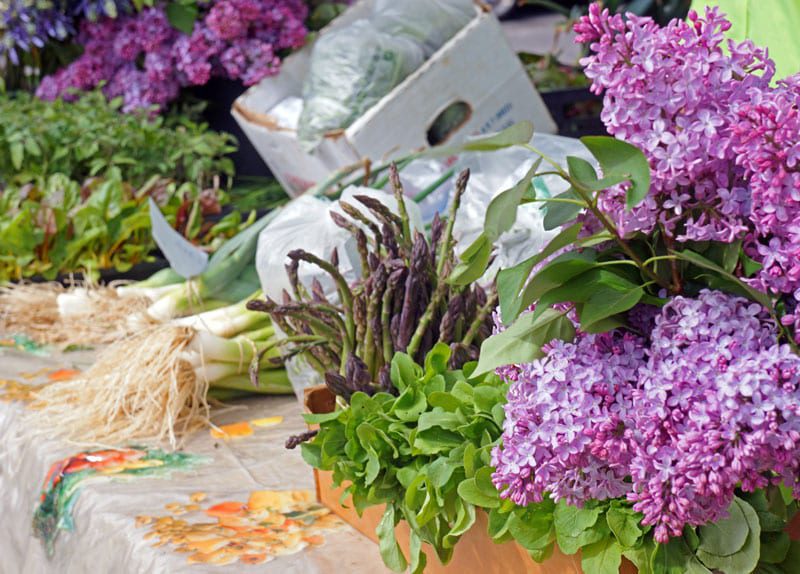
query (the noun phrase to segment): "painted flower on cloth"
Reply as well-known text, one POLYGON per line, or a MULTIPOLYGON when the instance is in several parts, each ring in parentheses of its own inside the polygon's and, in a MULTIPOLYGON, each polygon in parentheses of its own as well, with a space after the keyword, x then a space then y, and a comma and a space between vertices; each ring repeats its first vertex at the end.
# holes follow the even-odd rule
POLYGON ((208 461, 203 457, 182 453, 167 453, 158 449, 147 449, 132 447, 125 449, 112 449, 88 451, 60 460, 52 465, 45 479, 40 498, 40 502, 34 513, 33 522, 33 534, 41 539, 49 556, 53 554, 55 541, 61 530, 71 531, 74 527, 72 512, 81 490, 87 483, 119 477, 168 476, 172 471, 185 470, 208 461))
POLYGON ((183 505, 175 503, 166 506, 174 516, 151 517, 145 516, 136 517, 139 526, 149 525, 150 529, 144 538, 156 540, 155 546, 170 546, 176 552, 187 553, 187 562, 220 565, 239 563, 248 564, 262 564, 284 555, 294 554, 310 546, 318 546, 324 543, 323 533, 344 528, 344 523, 326 508, 315 501, 313 492, 308 491, 254 491, 250 495, 248 502, 226 501, 210 505, 202 509, 194 501, 205 500, 205 493, 195 493, 190 504, 183 505), (192 521, 175 517, 192 512, 201 512, 213 521, 192 521))

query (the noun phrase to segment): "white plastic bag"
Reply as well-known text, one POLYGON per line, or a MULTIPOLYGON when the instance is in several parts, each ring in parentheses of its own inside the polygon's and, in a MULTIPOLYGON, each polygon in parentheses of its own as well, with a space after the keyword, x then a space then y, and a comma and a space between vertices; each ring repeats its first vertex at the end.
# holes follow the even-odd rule
MULTIPOLYGON (((471 174, 467 189, 462 199, 454 228, 454 235, 458 241, 457 252, 462 252, 474 241, 483 230, 486 210, 492 199, 501 192, 514 186, 529 170, 538 156, 529 150, 517 147, 489 152, 477 152, 462 154, 456 163, 457 172, 469 167, 471 174)), ((497 254, 485 277, 489 280, 495 276, 498 270, 516 265, 540 250, 558 233, 558 229, 546 231, 543 225, 542 203, 529 203, 518 207, 516 222, 512 228, 497 240, 497 254)), ((536 134, 531 142, 534 147, 566 168, 566 157, 570 155, 580 157, 588 161, 597 168, 596 160, 579 140, 546 134, 536 134)), ((570 186, 562 179, 554 174, 538 177, 534 184, 539 196, 545 195, 554 196, 566 190, 570 186)), ((544 161, 540 169, 547 170, 544 161)))
POLYGON ((374 23, 377 28, 393 35, 401 35, 415 40, 423 46, 426 58, 431 56, 453 36, 476 16, 473 0, 376 0, 374 7, 374 23))
MULTIPOLYGON (((305 195, 293 200, 283 208, 280 214, 259 235, 256 257, 256 266, 264 295, 280 302, 284 290, 292 294, 291 285, 284 267, 289 261, 287 254, 294 249, 303 249, 317 256, 327 260, 335 247, 339 249, 340 269, 344 275, 350 279, 354 278, 359 269, 353 269, 353 261, 358 261, 348 256, 349 233, 335 225, 328 214, 332 203, 327 200, 305 195)), ((301 265, 298 275, 304 284, 310 284, 314 278, 318 278, 326 289, 326 294, 332 295, 335 291, 334 285, 323 272, 310 265, 301 265)))
POLYGON ((413 40, 401 35, 394 35, 377 29, 368 20, 358 20, 349 25, 322 35, 313 47, 310 69, 303 88, 304 106, 298 123, 298 138, 312 148, 327 131, 347 127, 374 105, 404 79, 421 65, 425 58, 423 47, 413 40))

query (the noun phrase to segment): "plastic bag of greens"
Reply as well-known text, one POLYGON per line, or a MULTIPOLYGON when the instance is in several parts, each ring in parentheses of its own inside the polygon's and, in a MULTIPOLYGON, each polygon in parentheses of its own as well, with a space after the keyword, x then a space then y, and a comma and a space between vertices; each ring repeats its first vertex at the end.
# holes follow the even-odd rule
POLYGON ((377 29, 368 20, 358 20, 349 25, 321 36, 314 46, 311 57, 310 69, 303 88, 304 105, 298 125, 298 136, 309 148, 313 147, 326 132, 348 127, 424 62, 424 48, 416 41, 404 36, 396 36, 377 29))
POLYGON ((473 0, 404 0, 400 2, 396 0, 376 0, 374 7, 374 23, 377 28, 393 35, 399 35, 414 39, 423 46, 426 59, 435 52, 476 16, 473 0))

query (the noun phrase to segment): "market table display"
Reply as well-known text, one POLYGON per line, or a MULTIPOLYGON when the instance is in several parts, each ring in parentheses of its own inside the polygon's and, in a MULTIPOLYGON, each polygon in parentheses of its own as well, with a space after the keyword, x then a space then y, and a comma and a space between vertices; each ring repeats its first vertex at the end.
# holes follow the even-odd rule
POLYGON ((312 474, 296 452, 284 449, 284 438, 305 428, 295 397, 255 398, 217 411, 212 420, 221 429, 196 433, 181 450, 174 453, 137 447, 100 449, 53 440, 26 427, 24 399, 28 387, 67 377, 91 364, 94 352, 36 354, 12 348, 0 348, 0 513, 4 518, 0 527, 0 572, 238 572, 260 563, 259 572, 304 573, 343 571, 355 573, 384 571, 373 544, 315 502, 312 474), (59 510, 62 526, 73 524, 73 529, 46 529, 58 519, 59 510), (48 533, 52 544, 52 557, 46 552, 48 533), (34 533, 34 514, 37 520, 39 540, 34 533))

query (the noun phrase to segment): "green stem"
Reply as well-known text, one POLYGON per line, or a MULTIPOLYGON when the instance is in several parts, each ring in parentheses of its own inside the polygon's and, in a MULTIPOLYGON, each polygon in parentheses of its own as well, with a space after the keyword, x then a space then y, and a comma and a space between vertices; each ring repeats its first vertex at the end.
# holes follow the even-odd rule
POLYGON ((381 305, 382 340, 384 363, 388 365, 391 363, 393 355, 393 348, 390 329, 391 327, 391 311, 393 291, 387 284, 387 288, 383 293, 381 305))
POLYGON ((563 198, 537 198, 530 201, 532 202, 563 203, 577 205, 584 207, 586 206, 584 202, 579 200, 563 198))
POLYGON ((439 305, 447 291, 447 281, 441 280, 438 284, 432 298, 427 307, 424 313, 420 318, 418 325, 407 347, 406 352, 409 356, 414 357, 421 343, 427 329, 433 317, 433 313, 439 305))
POLYGON ((479 311, 469 328, 466 335, 462 341, 463 344, 469 346, 476 337, 481 326, 490 312, 495 308, 498 297, 496 290, 489 295, 486 303, 479 311))
POLYGON ((644 265, 649 265, 658 261, 667 260, 677 260, 678 258, 674 256, 670 255, 664 255, 660 256, 654 256, 648 259, 643 262, 644 265))
POLYGON ((613 260, 600 262, 596 263, 596 267, 600 267, 618 265, 628 265, 633 266, 638 268, 638 266, 635 262, 625 259, 620 259, 618 260, 613 260))
POLYGON ((454 194, 448 214, 448 219, 446 227, 437 256, 437 261, 436 276, 441 279, 442 273, 447 260, 452 251, 452 241, 453 231, 456 215, 460 205, 461 198, 466 189, 467 183, 469 179, 469 171, 468 169, 461 172, 456 182, 454 194))
POLYGON ((343 355, 346 356, 354 348, 355 342, 355 325, 353 315, 353 296, 348 284, 345 279, 334 265, 308 252, 303 251, 298 254, 299 258, 305 261, 316 265, 331 275, 337 285, 338 291, 345 309, 345 324, 346 336, 343 342, 343 355))
POLYGON ((393 191, 394 196, 397 203, 401 221, 403 235, 410 239, 411 237, 409 218, 405 202, 402 184, 399 175, 398 169, 396 163, 391 163, 389 170, 389 178, 393 191))
POLYGON ((597 206, 591 196, 591 191, 585 188, 578 182, 572 179, 562 170, 563 176, 569 181, 573 188, 583 200, 588 208, 609 232, 620 247, 625 253, 640 269, 647 277, 664 288, 670 290, 670 285, 648 267, 644 265, 641 259, 632 249, 627 242, 623 240, 615 226, 597 206))

